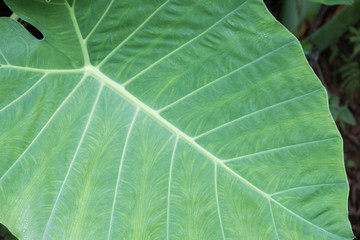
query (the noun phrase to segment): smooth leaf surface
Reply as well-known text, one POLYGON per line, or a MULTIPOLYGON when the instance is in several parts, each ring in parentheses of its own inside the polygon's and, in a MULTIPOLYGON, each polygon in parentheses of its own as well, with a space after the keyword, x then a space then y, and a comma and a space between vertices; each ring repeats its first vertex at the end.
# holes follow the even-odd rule
POLYGON ((307 64, 298 41, 271 17, 261 0, 179 0, 65 1, 61 0, 33 1, 12 0, 6 2, 15 13, 38 28, 45 35, 42 41, 35 40, 19 23, 7 18, 0 18, 0 220, 20 239, 327 239, 353 239, 347 216, 347 203, 348 186, 343 164, 342 141, 329 113, 326 92, 307 64))

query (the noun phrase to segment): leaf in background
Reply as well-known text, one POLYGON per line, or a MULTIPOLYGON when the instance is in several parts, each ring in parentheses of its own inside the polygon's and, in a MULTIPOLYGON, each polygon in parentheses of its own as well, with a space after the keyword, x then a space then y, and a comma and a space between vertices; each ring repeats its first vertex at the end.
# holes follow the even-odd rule
POLYGON ((5 226, 1 225, 0 226, 0 234, 2 238, 0 239, 7 240, 17 240, 17 238, 12 235, 6 228, 5 226))
POLYGON ((351 112, 348 108, 347 106, 343 106, 339 108, 339 119, 342 121, 354 126, 355 124, 356 126, 356 122, 351 112))
POLYGON ((353 4, 354 2, 354 0, 310 0, 308 1, 323 3, 321 4, 329 5, 344 4, 348 4, 346 5, 353 4))
POLYGON ((349 29, 350 34, 351 34, 349 38, 349 41, 353 43, 354 45, 353 56, 357 55, 360 51, 360 28, 359 30, 355 29, 357 28, 351 27, 349 29))
POLYGON ((339 112, 339 97, 336 95, 329 97, 329 108, 333 119, 336 121, 338 120, 339 112))
POLYGON ((348 186, 343 162, 342 141, 329 112, 325 90, 308 65, 298 41, 274 19, 260 0, 240 0, 106 1, 40 1, 7 0, 9 7, 23 19, 38 28, 45 35, 42 41, 36 40, 26 32, 19 23, 7 18, 0 18, 0 154, 0 220, 20 239, 305 239, 349 239, 353 237, 347 216, 347 202, 348 186))

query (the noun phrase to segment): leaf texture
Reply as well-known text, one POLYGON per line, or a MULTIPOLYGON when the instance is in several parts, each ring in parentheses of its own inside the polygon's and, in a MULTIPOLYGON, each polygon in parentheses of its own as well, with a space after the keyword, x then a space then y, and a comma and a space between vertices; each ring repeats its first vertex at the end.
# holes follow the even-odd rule
POLYGON ((7 0, 7 4, 18 15, 38 28, 45 35, 42 41, 34 39, 19 23, 7 18, 0 18, 0 206, 0 221, 21 239, 352 239, 353 235, 347 217, 347 203, 348 186, 343 162, 342 141, 328 110, 326 92, 306 62, 298 41, 274 20, 260 0, 155 0, 89 1, 39 0, 35 1, 7 0))

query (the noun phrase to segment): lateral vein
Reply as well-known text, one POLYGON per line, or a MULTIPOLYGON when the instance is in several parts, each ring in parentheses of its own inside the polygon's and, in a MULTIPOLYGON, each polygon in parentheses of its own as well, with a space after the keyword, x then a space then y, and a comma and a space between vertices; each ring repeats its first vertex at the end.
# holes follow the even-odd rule
POLYGON ((193 138, 198 139, 209 134, 221 129, 232 124, 236 122, 238 122, 246 118, 260 113, 277 107, 294 101, 308 96, 319 91, 323 90, 323 87, 322 87, 308 93, 297 96, 290 99, 279 102, 255 111, 242 116, 230 121, 220 125, 212 129, 200 134, 193 138))
POLYGON ((124 145, 122 155, 120 161, 119 169, 118 171, 117 180, 115 188, 113 201, 111 213, 109 228, 107 238, 108 240, 110 239, 113 223, 113 218, 115 209, 116 201, 118 190, 119 185, 121 176, 122 168, 124 160, 126 153, 127 147, 130 137, 131 133, 137 117, 139 110, 139 108, 137 108, 133 117, 127 133, 126 139, 124 145))
POLYGON ((229 13, 216 22, 201 33, 187 42, 177 48, 161 58, 141 71, 137 74, 126 81, 122 84, 124 87, 128 84, 133 81, 140 76, 158 64, 178 51, 190 44, 205 34, 213 28, 218 24, 231 15, 235 12, 239 10, 239 9, 246 1, 229 13))
POLYGON ((0 108, 0 113, 11 106, 24 97, 42 81, 47 75, 47 73, 46 73, 44 74, 43 74, 41 78, 37 81, 28 89, 22 94, 18 97, 12 101, 4 107, 1 110, 0 108))
POLYGON ((165 119, 156 111, 145 104, 126 90, 123 86, 116 82, 111 79, 101 72, 95 67, 87 67, 87 72, 96 79, 115 91, 120 95, 136 106, 155 120, 157 121, 170 131, 186 142, 188 143, 198 151, 216 164, 220 166, 233 176, 238 179, 247 186, 255 191, 264 198, 272 201, 283 208, 288 210, 288 212, 292 213, 302 221, 306 222, 329 234, 337 236, 333 234, 312 223, 298 215, 293 212, 274 199, 268 194, 237 173, 232 169, 226 165, 222 160, 215 156, 196 142, 195 139, 189 136, 173 125, 165 119))
POLYGON ((167 203, 167 240, 169 239, 169 228, 170 222, 169 224, 170 218, 170 202, 171 188, 172 172, 174 159, 178 143, 179 136, 177 136, 176 139, 173 150, 171 158, 171 160, 169 172, 168 192, 167 203))
POLYGON ((158 11, 170 1, 168 0, 165 2, 156 9, 149 17, 145 19, 145 21, 138 26, 130 35, 126 38, 117 46, 96 66, 99 68, 118 50, 134 35, 152 18, 158 11))
POLYGON ((63 190, 72 169, 73 165, 81 147, 81 146, 86 134, 92 119, 98 102, 104 85, 102 84, 99 88, 97 95, 92 107, 88 120, 84 129, 81 137, 74 154, 62 184, 58 193, 54 204, 47 222, 42 239, 43 240, 47 237, 47 232, 48 234, 49 227, 54 217, 54 214, 61 195, 62 195, 63 190))
POLYGON ((193 91, 173 102, 162 108, 158 110, 159 113, 164 111, 172 107, 178 103, 205 89, 227 77, 248 67, 277 52, 288 46, 290 44, 294 43, 294 41, 290 41, 290 42, 267 53, 242 66, 208 83, 193 91))
POLYGON ((71 92, 69 94, 59 106, 52 115, 39 132, 31 142, 28 146, 22 153, 15 161, 11 166, 3 175, 0 179, 0 183, 7 175, 16 165, 20 160, 26 153, 37 140, 45 130, 47 127, 51 122, 56 115, 62 108, 66 103, 68 100, 79 87, 81 85, 85 78, 85 74, 84 76, 71 92))

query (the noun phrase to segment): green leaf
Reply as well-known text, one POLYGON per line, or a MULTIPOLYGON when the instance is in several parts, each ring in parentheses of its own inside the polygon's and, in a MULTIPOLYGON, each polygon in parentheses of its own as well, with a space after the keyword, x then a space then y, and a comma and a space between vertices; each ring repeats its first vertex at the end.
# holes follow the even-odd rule
POLYGON ((343 106, 339 108, 339 119, 349 124, 354 126, 355 124, 356 126, 356 122, 354 118, 352 113, 351 112, 346 106, 343 106))
POLYGON ((43 33, 44 41, 35 40, 16 20, 0 18, 0 154, 0 220, 20 239, 315 239, 352 239, 353 235, 347 217, 348 185, 344 168, 341 137, 330 115, 326 92, 308 65, 298 41, 274 19, 260 0, 232 0, 112 1, 10 0, 6 3, 21 18, 31 23, 43 33))
POLYGON ((329 97, 329 106, 330 112, 332 116, 332 118, 336 121, 338 120, 339 114, 339 97, 336 95, 329 97))
POLYGON ((9 240, 16 240, 18 239, 14 237, 6 228, 6 227, 0 224, 0 235, 2 238, 0 239, 9 240))
POLYGON ((350 5, 348 4, 353 4, 354 2, 354 0, 311 0, 309 1, 316 2, 317 2, 328 5, 344 4, 350 5))
POLYGON ((351 159, 347 159, 346 161, 346 165, 350 168, 352 168, 356 167, 356 163, 352 160, 351 159))
POLYGON ((307 47, 308 52, 308 46, 313 46, 314 44, 316 48, 320 53, 326 49, 330 46, 335 44, 338 39, 342 36, 348 31, 349 27, 357 23, 360 19, 360 14, 358 14, 360 11, 360 0, 355 1, 353 5, 347 6, 341 10, 333 17, 326 23, 318 29, 311 35, 301 41, 304 47, 307 47))

